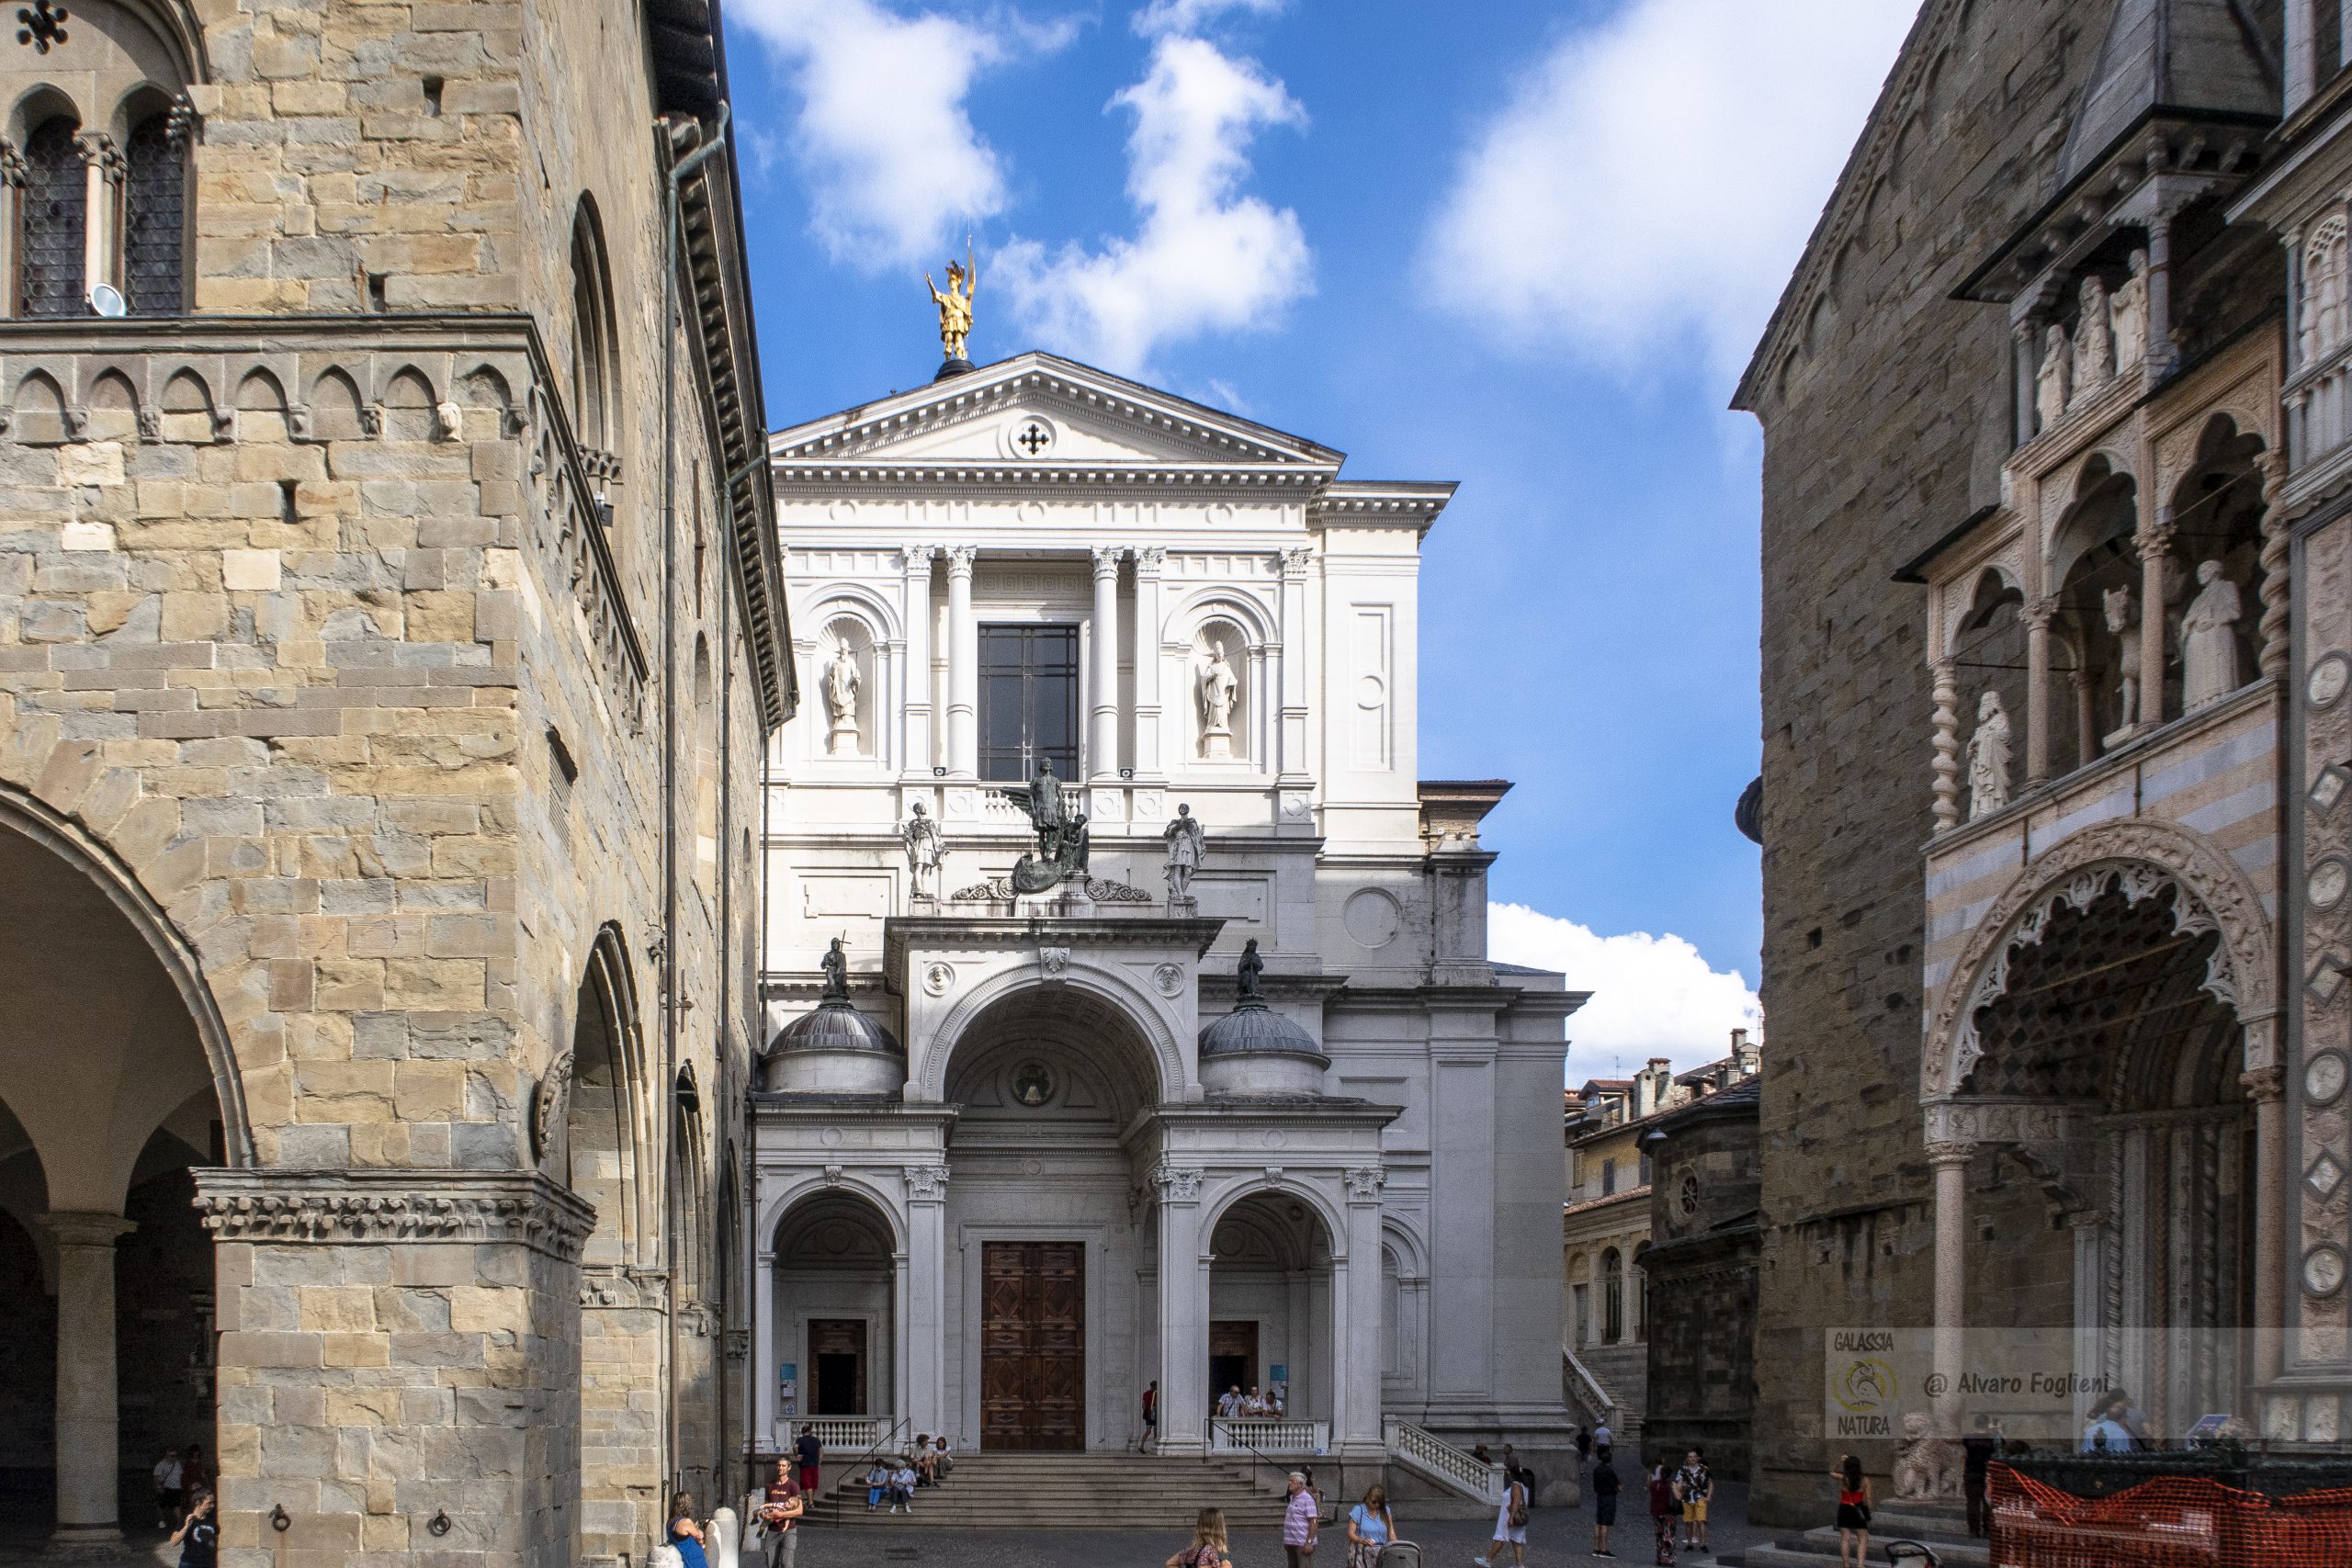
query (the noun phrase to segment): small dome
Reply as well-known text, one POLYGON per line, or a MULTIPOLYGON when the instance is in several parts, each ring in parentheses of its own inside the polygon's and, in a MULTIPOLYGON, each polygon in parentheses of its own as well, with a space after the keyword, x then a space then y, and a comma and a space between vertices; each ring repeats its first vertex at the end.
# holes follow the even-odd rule
POLYGON ((1307 1057, 1328 1066, 1328 1059, 1311 1035, 1290 1019, 1270 1009, 1261 998, 1243 998, 1232 1012, 1207 1024, 1199 1034, 1199 1055, 1204 1060, 1214 1057, 1249 1054, 1267 1054, 1307 1057))
POLYGON ((767 1052, 770 1056, 804 1052, 867 1052, 904 1059, 904 1049, 888 1029, 864 1014, 844 998, 834 998, 823 1000, 818 1008, 790 1022, 775 1034, 767 1052))

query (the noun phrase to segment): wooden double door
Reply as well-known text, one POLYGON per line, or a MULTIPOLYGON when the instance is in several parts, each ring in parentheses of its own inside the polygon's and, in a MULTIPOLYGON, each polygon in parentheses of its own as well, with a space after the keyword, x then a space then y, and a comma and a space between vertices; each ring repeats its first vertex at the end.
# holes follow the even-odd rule
POLYGON ((1084 1247, 1078 1242, 988 1242, 983 1244, 981 1408, 983 1450, 1080 1450, 1085 1445, 1084 1247))

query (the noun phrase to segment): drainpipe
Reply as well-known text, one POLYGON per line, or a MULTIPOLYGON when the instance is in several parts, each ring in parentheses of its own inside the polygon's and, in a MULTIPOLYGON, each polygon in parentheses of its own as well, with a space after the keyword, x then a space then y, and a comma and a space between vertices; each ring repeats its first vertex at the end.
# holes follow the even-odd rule
MULTIPOLYGON (((728 143, 731 107, 723 99, 709 139, 667 169, 664 199, 662 290, 662 745, 663 921, 662 936, 663 1064, 659 1088, 662 1187, 673 1200, 678 1047, 675 564, 676 544, 676 337, 685 325, 679 318, 677 275, 680 259, 682 187, 684 181, 728 143)), ((662 1205, 663 1257, 669 1308, 664 1345, 664 1379, 667 1394, 661 1468, 665 1494, 683 1481, 680 1448, 678 1228, 675 1201, 662 1205)), ((665 159, 673 148, 671 121, 664 116, 654 127, 665 159)), ((666 1540, 669 1497, 660 1498, 658 1539, 666 1540)))

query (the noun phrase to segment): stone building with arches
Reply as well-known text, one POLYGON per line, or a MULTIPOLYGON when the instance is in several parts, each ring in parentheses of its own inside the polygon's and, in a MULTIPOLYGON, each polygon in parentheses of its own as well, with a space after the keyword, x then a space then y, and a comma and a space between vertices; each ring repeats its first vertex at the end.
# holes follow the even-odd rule
POLYGON ((2226 1412, 2280 1446, 2352 1440, 2352 1338, 2347 1340, 2345 926, 2342 697, 2352 595, 2341 567, 2346 196, 2352 179, 2340 95, 2313 106, 2352 52, 2335 6, 2209 0, 1929 0, 1737 393, 1765 427, 1764 984, 1781 1039, 1806 1042, 1766 1070, 1758 1426, 1797 1439, 1757 1460, 1759 1518, 1815 1510, 1838 1448, 1823 1397, 1826 1329, 1931 1326, 1945 1431, 1972 1414, 1959 1391, 1971 1330, 2043 1331, 2067 1348, 2080 1390, 2128 1388, 2162 1439, 2226 1412))
POLYGON ((1573 1485, 1558 1366, 1559 1091, 1566 1018, 1583 999, 1558 977, 1487 960, 1480 822, 1509 785, 1421 781, 1415 771, 1416 583, 1421 544, 1453 487, 1346 480, 1332 449, 1083 366, 1034 352, 776 434, 770 447, 804 686, 824 705, 772 751, 767 988, 775 1028, 756 1102, 757 1444, 773 1449, 812 1417, 852 1453, 894 1429, 945 1435, 963 1450, 1115 1450, 1138 1444, 1140 1394, 1158 1383, 1159 1455, 1261 1450, 1327 1454, 1348 1479, 1508 1438, 1553 1485, 1573 1485), (1082 872, 1035 894, 1010 880, 1039 841, 1013 798, 1049 763, 1086 838, 1082 872), (1233 1386, 1283 1391, 1283 1421, 1236 1426, 1213 1417, 1215 1395, 1233 1386), (1182 879, 1164 870, 1188 819, 1203 825, 1206 852, 1182 879), (1263 960, 1259 997, 1237 989, 1245 943, 1263 960), (843 976, 829 989, 821 965, 839 942, 843 976))
POLYGON ((224 1561, 639 1562, 657 1540, 662 1491, 730 1477, 747 1346, 739 1204, 751 1175, 735 1118, 756 1047, 756 758, 797 702, 772 513, 717 8, 666 0, 605 9, 594 26, 518 7, 201 6, 176 0, 41 0, 0 57, 0 1258, 10 1350, 0 1361, 0 1511, 85 1546, 142 1528, 157 1450, 200 1443, 218 1472, 224 1561))

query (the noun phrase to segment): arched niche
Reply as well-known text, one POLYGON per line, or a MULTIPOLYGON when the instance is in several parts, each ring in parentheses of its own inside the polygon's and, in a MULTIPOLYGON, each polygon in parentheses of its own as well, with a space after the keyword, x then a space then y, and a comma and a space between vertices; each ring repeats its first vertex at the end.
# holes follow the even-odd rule
POLYGON ((891 1217, 870 1198, 844 1188, 821 1188, 796 1201, 779 1219, 771 1238, 775 1365, 797 1367, 796 1387, 777 1389, 779 1423, 809 1416, 888 1416, 894 1414, 898 1245, 891 1217))
POLYGON ((813 716, 819 721, 808 728, 812 756, 875 760, 883 757, 882 716, 888 705, 882 634, 865 606, 839 601, 819 606, 815 619, 819 631, 808 657, 804 690, 814 695, 813 716))
POLYGON ((1182 1050, 1156 997, 1123 970, 1099 963, 1077 949, 1053 984, 1040 983, 1034 964, 1005 969, 970 987, 934 1030, 913 1066, 910 1099, 936 1102, 944 1098, 959 1057, 985 1051, 1005 1040, 1030 1037, 1068 1043, 1067 1048, 1088 1053, 1108 1085, 1136 1105, 1184 1100, 1190 1086, 1182 1050))
POLYGON ((1336 1390, 1332 1308, 1333 1244, 1323 1213, 1301 1194, 1263 1188, 1242 1192, 1214 1213, 1204 1233, 1209 1237, 1209 1387, 1213 1399, 1235 1384, 1272 1395, 1273 1383, 1282 1383, 1285 1419, 1331 1421, 1336 1390), (1237 1376, 1234 1364, 1245 1359, 1254 1363, 1237 1376))
POLYGON ((595 1222, 583 1251, 583 1265, 618 1268, 648 1261, 650 1226, 643 1179, 645 1148, 644 1057, 633 978, 617 929, 609 925, 598 932, 575 996, 573 1034, 569 1058, 549 1070, 569 1084, 553 1163, 573 1192, 594 1206, 595 1222))

